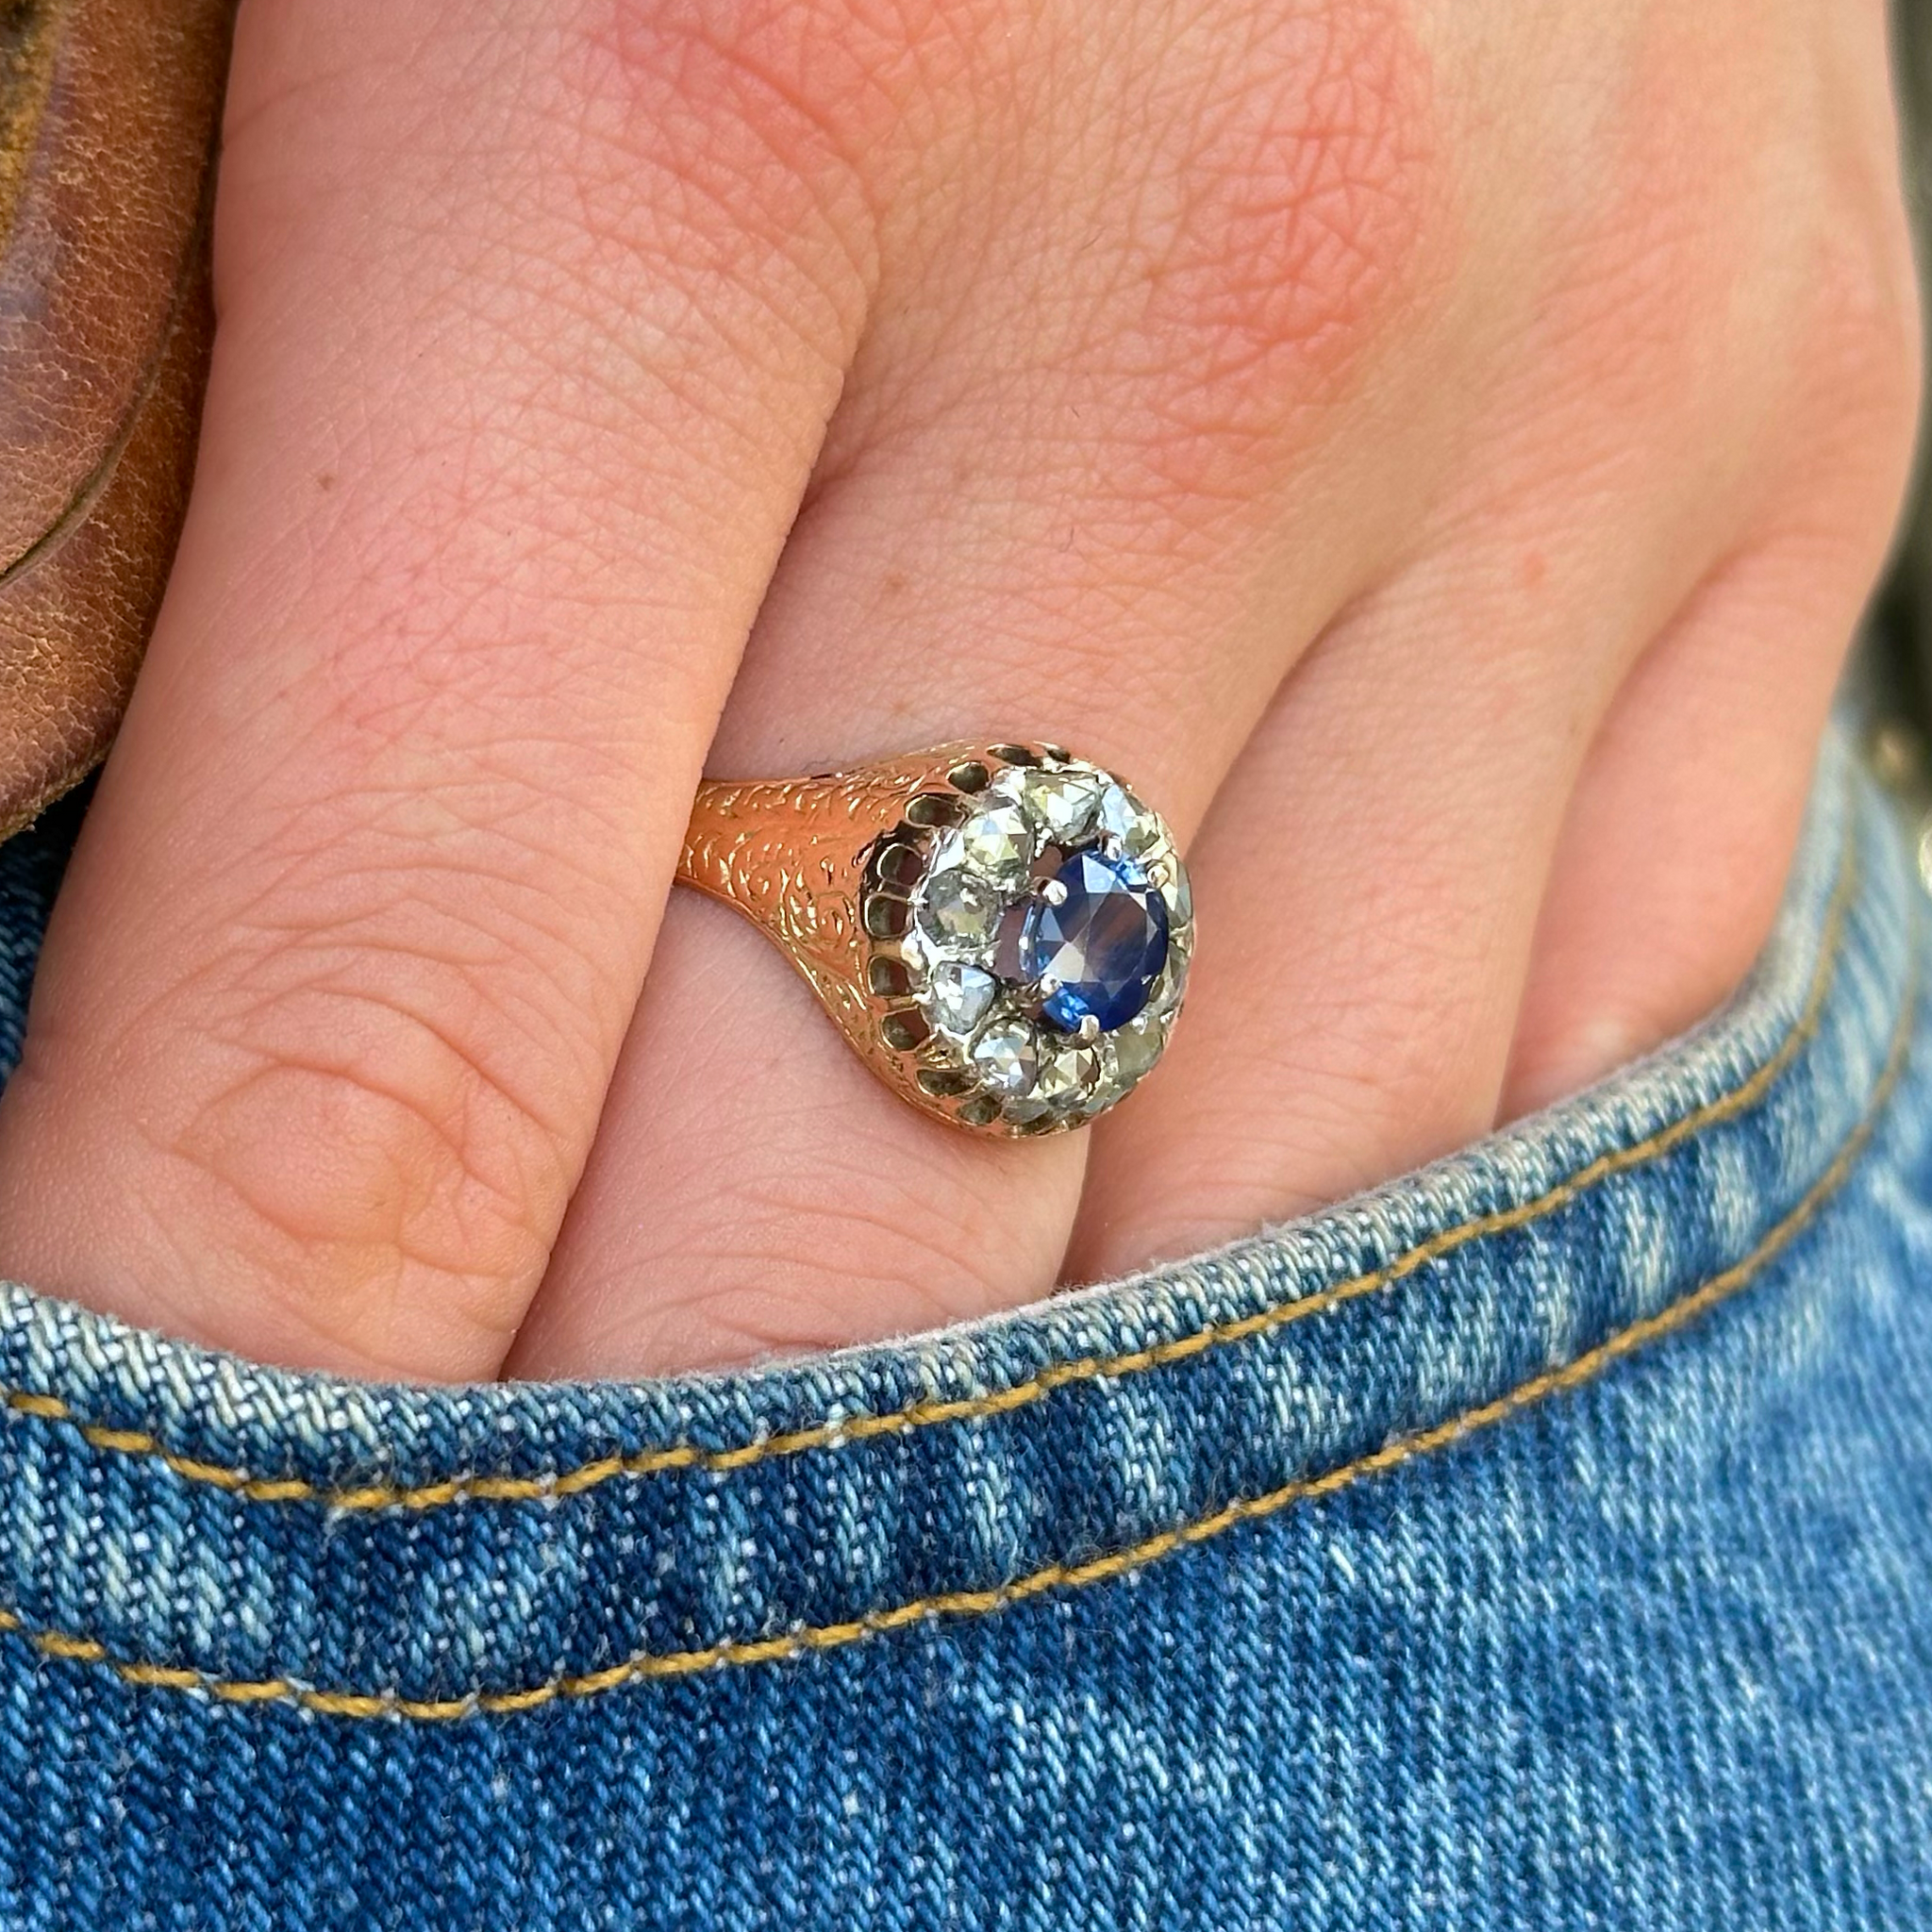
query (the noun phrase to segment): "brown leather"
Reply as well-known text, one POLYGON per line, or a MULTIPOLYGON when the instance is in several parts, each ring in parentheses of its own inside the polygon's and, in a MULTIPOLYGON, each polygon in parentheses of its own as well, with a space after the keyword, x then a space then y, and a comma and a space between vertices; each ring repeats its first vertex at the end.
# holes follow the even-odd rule
POLYGON ((0 0, 0 837, 23 824, 102 758, 120 718, 159 601, 186 503, 211 325, 206 215, 233 0, 0 0))

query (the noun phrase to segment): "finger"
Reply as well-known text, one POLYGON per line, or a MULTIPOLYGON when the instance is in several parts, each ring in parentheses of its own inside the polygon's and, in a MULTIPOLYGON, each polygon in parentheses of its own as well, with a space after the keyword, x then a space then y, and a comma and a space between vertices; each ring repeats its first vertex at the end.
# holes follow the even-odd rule
MULTIPOLYGON (((722 775, 780 774, 962 737, 1058 741, 1124 775, 1187 837, 1293 654, 1399 541, 1443 446, 1420 382, 1383 380, 1375 348, 1397 325, 1428 331, 1416 212, 1430 192, 1428 146, 1398 47, 1288 20, 1272 67, 1244 43, 1237 88, 1200 88, 1226 117, 1154 140, 1134 190, 1026 155, 1015 165, 1055 187, 1050 208, 1003 202, 995 234, 955 237, 921 306, 938 330, 882 325, 870 340, 727 708, 710 767, 722 775), (1120 217, 1124 207, 1171 210, 1163 225, 1135 232, 1120 217)), ((654 1370, 893 1332, 1024 1299, 1055 1280, 1081 1182, 1080 1137, 989 1147, 921 1119, 869 1079, 763 938, 708 908, 677 902, 556 1262, 510 1363, 526 1375, 654 1370), (715 1026, 719 986, 730 989, 734 1025, 715 1026)), ((1082 70, 1092 38, 1032 67, 1059 87, 1057 125, 1111 125, 1118 105, 1079 96, 1121 82, 1082 70)))
POLYGON ((1553 834, 1577 758, 1575 712, 1592 702, 1581 666, 1608 658, 1593 639, 1574 638, 1575 664, 1531 629, 1517 571, 1489 572, 1464 555, 1457 571, 1422 571, 1349 614, 1298 668, 1222 791, 1191 861, 1201 928, 1185 1016, 1158 1074, 1131 1106, 1100 1124, 1067 1278, 1091 1281, 1209 1246, 1347 1194, 1480 1135, 1494 1115, 1553 834))
POLYGON ((1875 564, 1871 548, 1779 540, 1732 561, 1712 575, 1618 695, 1571 799, 1540 924, 1498 1113, 1509 1120, 1575 1091, 1701 1020, 1736 988, 1763 945, 1780 898, 1832 690, 1875 564))
MULTIPOLYGON (((25 1063, 0 1115, 0 1273, 262 1357, 430 1377, 491 1373, 547 1258, 644 970, 705 745, 840 386, 867 299, 868 220, 856 176, 819 121, 669 8, 562 8, 511 17, 470 0, 413 0, 363 13, 323 5, 253 6, 241 21, 218 225, 221 326, 193 509, 151 658, 50 935, 25 1063)), ((891 146, 891 113, 879 111, 872 161, 891 146)))
POLYGON ((1778 152, 1753 142, 1735 108, 1710 127, 1707 99, 1674 93, 1641 125, 1613 192, 1574 218, 1558 207, 1540 251, 1546 278, 1472 441, 1461 490, 1440 511, 1423 563, 1317 648, 1218 802, 1192 865, 1203 934, 1187 1018, 1157 1084, 1099 1132, 1068 1277, 1091 1279, 1223 1241, 1404 1171, 1488 1129, 1501 1103, 1554 842, 1588 742, 1631 665, 1720 558, 1740 547, 1794 468, 1786 373, 1823 345, 1789 330, 1803 307, 1785 228, 1825 210, 1795 200, 1778 152), (1711 149, 1719 134, 1743 171, 1723 231, 1707 228, 1702 205, 1649 198, 1687 150, 1711 149), (1716 344, 1756 381, 1714 381, 1707 358, 1716 344), (1255 827, 1293 827, 1263 861, 1253 857, 1255 827), (1243 876, 1255 882, 1231 913, 1209 923, 1243 876), (1773 246, 1743 217, 1757 209, 1773 246))
MULTIPOLYGON (((1697 1021, 1734 989, 1763 944, 1779 899, 1833 683, 1880 570, 1909 472, 1919 397, 1919 303, 1882 98, 1884 60, 1871 45, 1846 60, 1836 16, 1817 66, 1827 101, 1846 90, 1882 97, 1840 101, 1830 122, 1842 186, 1827 215, 1788 200, 1780 218, 1813 223, 1816 271, 1805 301, 1784 330, 1765 388, 1779 403, 1749 525, 1641 660, 1608 713, 1571 802, 1541 920, 1501 1110, 1510 1118, 1574 1091, 1697 1021)), ((1876 13, 1848 24, 1859 38, 1883 34, 1876 13)))
MULTIPOLYGON (((1192 861, 1197 902, 1222 905, 1254 868, 1252 826, 1291 823, 1303 830, 1196 961, 1187 1024, 1141 1103, 1101 1125, 1069 1278, 1096 1278, 1226 1240, 1412 1168, 1616 1066, 1711 1009, 1754 958, 1774 909, 1836 666, 1875 559, 1873 518, 1851 518, 1862 540, 1781 541, 1742 551, 1692 588, 1656 642, 1639 654, 1616 637, 1648 635, 1657 596, 1632 607, 1625 587, 1602 581, 1551 600, 1563 638, 1606 669, 1589 686, 1487 679, 1455 688, 1431 679, 1431 662, 1481 663, 1481 652, 1418 650, 1415 603, 1368 613, 1311 655, 1224 791, 1192 861)), ((1466 592, 1443 608, 1482 633, 1529 638, 1529 663, 1551 654, 1524 609, 1470 602, 1466 592)))

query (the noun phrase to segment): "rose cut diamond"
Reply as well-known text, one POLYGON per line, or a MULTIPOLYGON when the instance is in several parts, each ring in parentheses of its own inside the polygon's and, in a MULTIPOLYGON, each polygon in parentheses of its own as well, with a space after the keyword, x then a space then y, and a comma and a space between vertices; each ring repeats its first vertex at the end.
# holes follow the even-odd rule
POLYGON ((1024 1020, 998 1021, 987 1028, 972 1048, 972 1058, 988 1091, 1012 1098, 1024 1098, 1033 1092, 1039 1071, 1039 1041, 1031 1026, 1024 1020))
POLYGON ((991 806, 969 818, 955 836, 959 859, 971 870, 1008 884, 1023 880, 1034 858, 1037 841, 1031 822, 1016 805, 991 806))
POLYGON ((1129 1086, 1144 1076, 1158 1058, 1162 1043, 1159 1024, 1150 1016, 1143 1015, 1128 1023, 1113 1039, 1114 1062, 1120 1078, 1129 1086))
POLYGON ((961 869, 936 872, 924 882, 919 917, 922 928, 930 939, 941 946, 979 947, 988 944, 996 934, 1003 908, 999 892, 992 885, 961 869))
POLYGON ((1067 1041, 1043 1057, 1035 1086, 1035 1095, 1058 1110, 1077 1106, 1093 1088, 1099 1073, 1099 1056, 1094 1048, 1067 1041))
POLYGON ((944 961, 933 967, 923 1002, 933 1023, 946 1032, 958 1037, 970 1036, 990 1010, 997 992, 997 982, 991 973, 967 962, 944 961))
POLYGON ((1105 837, 1116 842, 1128 858, 1139 860, 1145 858, 1165 841, 1165 828, 1160 819, 1144 808, 1119 783, 1108 784, 1099 802, 1097 816, 1099 828, 1105 837))
POLYGON ((1029 770, 1009 774, 1010 786, 1001 787, 1018 799, 1043 830, 1049 842, 1061 847, 1070 847, 1090 836, 1108 782, 1095 772, 1029 770))

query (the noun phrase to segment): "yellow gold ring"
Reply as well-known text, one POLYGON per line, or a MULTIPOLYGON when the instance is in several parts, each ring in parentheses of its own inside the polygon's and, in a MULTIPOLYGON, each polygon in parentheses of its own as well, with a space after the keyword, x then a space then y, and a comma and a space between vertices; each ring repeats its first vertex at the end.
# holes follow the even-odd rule
POLYGON ((978 1132, 1024 1137, 1069 1130, 1119 1104, 1159 1060, 1181 1006, 1195 933, 1187 872, 1167 824, 1110 773, 1050 745, 955 743, 841 772, 784 781, 706 781, 695 800, 677 880, 727 903, 756 923, 800 971, 855 1051, 890 1088, 926 1114, 978 1132))

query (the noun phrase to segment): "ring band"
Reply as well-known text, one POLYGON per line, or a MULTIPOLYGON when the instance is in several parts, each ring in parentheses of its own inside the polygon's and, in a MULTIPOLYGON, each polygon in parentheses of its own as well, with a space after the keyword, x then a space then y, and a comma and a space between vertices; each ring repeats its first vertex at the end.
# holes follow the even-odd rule
POLYGON ((1014 1137, 1067 1131, 1118 1105, 1160 1058, 1183 999, 1195 930, 1187 872, 1167 824, 1111 774, 1053 746, 963 742, 827 774, 780 781, 706 781, 696 796, 676 878, 750 917, 795 965, 860 1058, 897 1094, 928 1115, 982 1133, 1014 1137))

